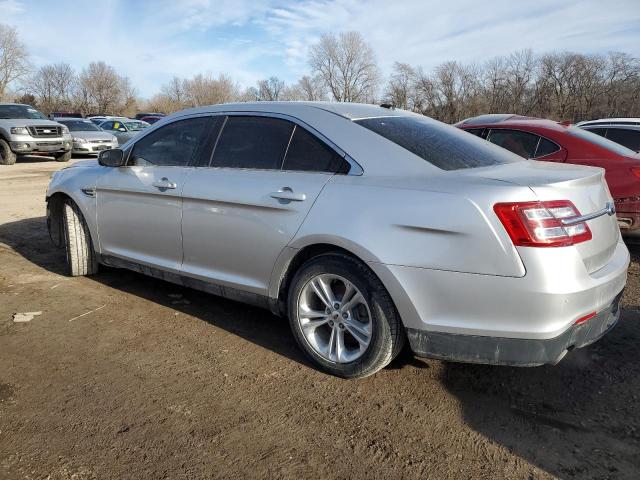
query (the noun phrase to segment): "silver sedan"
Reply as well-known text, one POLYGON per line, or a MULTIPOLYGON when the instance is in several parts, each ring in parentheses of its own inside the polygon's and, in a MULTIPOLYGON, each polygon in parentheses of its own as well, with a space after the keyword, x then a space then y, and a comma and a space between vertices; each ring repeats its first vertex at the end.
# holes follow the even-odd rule
POLYGON ((91 121, 83 118, 67 118, 57 118, 54 120, 68 127, 73 139, 73 144, 72 153, 79 155, 97 155, 101 151, 118 147, 119 143, 115 136, 102 130, 91 121))
POLYGON ((66 249, 70 275, 95 275, 100 264, 126 268, 221 296, 262 306, 288 318, 297 343, 320 368, 341 377, 363 377, 383 368, 399 353, 406 341, 417 355, 454 361, 529 366, 558 362, 568 351, 594 343, 619 320, 618 302, 626 282, 629 254, 620 235, 611 198, 601 169, 527 160, 448 125, 405 111, 369 105, 336 103, 264 102, 210 106, 176 113, 144 131, 118 149, 102 152, 98 162, 81 162, 54 175, 47 193, 49 229, 55 244, 66 249))

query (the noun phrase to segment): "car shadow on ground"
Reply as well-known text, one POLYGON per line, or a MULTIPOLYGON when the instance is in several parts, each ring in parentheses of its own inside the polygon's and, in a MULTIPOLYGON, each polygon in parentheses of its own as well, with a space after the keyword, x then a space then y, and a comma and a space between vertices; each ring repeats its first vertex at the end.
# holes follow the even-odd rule
MULTIPOLYGON (((101 265, 99 273, 87 278, 98 283, 144 299, 188 315, 193 316, 306 366, 314 368, 296 344, 286 319, 273 315, 269 311, 170 283, 127 270, 107 267, 101 265)), ((56 248, 51 242, 47 230, 45 217, 40 217, 21 220, 0 225, 0 243, 5 243, 23 257, 42 268, 60 275, 66 275, 64 250, 56 248)))
MULTIPOLYGON (((628 288, 623 301, 621 319, 616 327, 602 339, 588 347, 570 352, 558 365, 531 368, 499 367, 480 365, 447 363, 442 374, 442 382, 459 401, 464 421, 476 431, 544 470, 561 478, 636 478, 640 468, 640 333, 640 297, 638 288, 635 284, 633 292, 628 288)), ((640 261, 640 246, 632 245, 628 247, 636 264, 640 261)), ((630 274, 638 276, 636 265, 630 274)))
MULTIPOLYGON (((475 431, 549 473, 562 478, 633 478, 640 469, 640 378, 640 296, 637 289, 625 295, 620 324, 600 341, 586 348, 571 352, 559 365, 531 368, 514 368, 464 364, 442 363, 442 383, 458 401, 463 420, 475 431)), ((198 318, 308 367, 314 368, 295 344, 286 319, 279 318, 266 311, 125 270, 102 268, 98 275, 90 277, 93 281, 198 318)), ((29 261, 54 273, 64 274, 64 252, 53 247, 48 237, 44 217, 0 224, 0 239, 29 261)), ((408 365, 429 369, 440 362, 417 359, 406 349, 389 368, 402 369, 408 365)), ((636 263, 634 275, 638 275, 637 264, 640 260, 640 246, 629 246, 636 263)))

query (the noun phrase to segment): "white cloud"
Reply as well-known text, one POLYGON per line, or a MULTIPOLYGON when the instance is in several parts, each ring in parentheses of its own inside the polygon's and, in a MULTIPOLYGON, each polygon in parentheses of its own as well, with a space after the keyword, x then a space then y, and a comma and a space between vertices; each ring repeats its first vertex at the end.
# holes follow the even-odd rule
POLYGON ((392 2, 385 0, 305 0, 295 3, 282 0, 161 0, 142 2, 111 0, 78 3, 61 0, 55 3, 32 1, 0 0, 1 22, 15 24, 36 65, 64 61, 79 69, 93 61, 104 60, 129 77, 143 95, 152 95, 172 75, 188 77, 200 72, 227 73, 246 86, 273 74, 292 81, 307 72, 308 46, 316 42, 322 33, 330 31, 359 30, 372 45, 384 72, 388 72, 395 60, 431 68, 446 60, 477 62, 528 47, 539 53, 555 50, 594 52, 622 50, 640 57, 640 5, 637 0, 609 0, 606 4, 596 0, 538 1, 534 3, 497 0, 489 3, 466 0, 451 2, 408 0, 392 2))

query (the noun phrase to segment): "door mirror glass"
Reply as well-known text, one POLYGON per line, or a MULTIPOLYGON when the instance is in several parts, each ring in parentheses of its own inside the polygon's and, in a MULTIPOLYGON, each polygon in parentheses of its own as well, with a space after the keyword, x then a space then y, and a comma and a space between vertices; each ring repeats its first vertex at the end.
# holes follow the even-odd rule
POLYGON ((119 167, 124 165, 124 152, 120 149, 111 149, 100 152, 98 159, 99 164, 103 166, 110 167, 119 167))
POLYGON ((119 126, 118 131, 122 132, 126 132, 127 131, 126 128, 122 127, 120 127, 119 126))

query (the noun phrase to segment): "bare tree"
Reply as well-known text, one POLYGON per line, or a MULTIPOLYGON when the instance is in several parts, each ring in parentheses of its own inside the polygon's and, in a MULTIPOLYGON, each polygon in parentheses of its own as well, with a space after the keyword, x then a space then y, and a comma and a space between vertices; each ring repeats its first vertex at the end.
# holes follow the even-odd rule
POLYGON ((304 75, 298 82, 298 86, 304 94, 303 100, 314 101, 321 101, 326 99, 327 89, 323 79, 320 75, 310 76, 304 75))
POLYGON ((318 44, 311 47, 309 62, 314 74, 320 75, 335 100, 347 102, 364 102, 372 100, 376 92, 380 76, 373 49, 364 40, 361 34, 357 32, 342 32, 337 35, 331 34, 326 34, 322 36, 318 44))
POLYGON ((210 75, 198 74, 191 79, 184 82, 184 86, 186 97, 186 102, 188 106, 198 106, 225 103, 233 101, 239 96, 239 89, 236 83, 229 76, 222 74, 215 78, 210 75))
POLYGON ((0 99, 4 98, 9 84, 24 77, 29 71, 28 53, 25 47, 19 39, 15 28, 0 23, 0 99))
POLYGON ((279 79, 278 77, 273 76, 268 79, 258 81, 257 84, 258 96, 258 100, 263 101, 276 101, 280 99, 280 96, 283 91, 285 87, 285 82, 279 79))
POLYGON ((115 113, 123 105, 123 78, 118 75, 113 67, 103 62, 92 62, 81 74, 79 80, 88 97, 89 100, 98 113, 102 114, 115 113))
POLYGON ((46 113, 50 113, 54 111, 73 109, 73 99, 74 93, 77 83, 77 78, 74 71, 70 65, 63 63, 41 66, 30 78, 25 81, 25 88, 36 97, 40 109, 46 113))
POLYGON ((414 84, 416 79, 416 72, 409 64, 403 63, 395 62, 389 83, 386 89, 384 98, 386 102, 390 103, 395 106, 404 109, 414 109, 413 101, 415 96, 413 93, 414 84))

